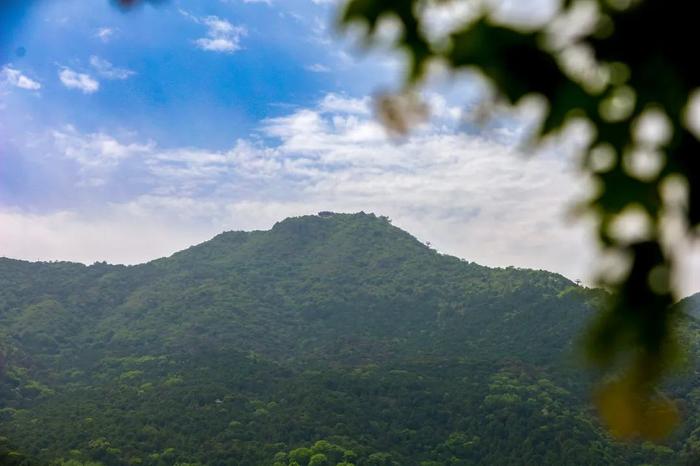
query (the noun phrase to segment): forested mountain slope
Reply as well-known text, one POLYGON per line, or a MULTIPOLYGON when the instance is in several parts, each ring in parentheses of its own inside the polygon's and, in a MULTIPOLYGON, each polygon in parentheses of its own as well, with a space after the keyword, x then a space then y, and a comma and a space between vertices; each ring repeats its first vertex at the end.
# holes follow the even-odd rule
MULTIPOLYGON (((0 258, 0 341, 6 360, 0 395, 0 461, 20 461, 8 452, 15 449, 43 463, 262 465, 286 464, 427 465, 514 464, 694 464, 700 447, 700 430, 694 432, 700 399, 694 368, 689 362, 684 378, 670 385, 671 394, 682 398, 688 422, 667 445, 622 445, 612 442, 598 425, 588 403, 587 377, 577 358, 577 339, 604 292, 581 288, 559 275, 542 271, 488 268, 437 253, 381 217, 363 213, 291 218, 278 223, 270 231, 228 232, 167 258, 129 267, 104 264, 34 263, 0 258)), ((697 332, 693 317, 688 336, 693 346, 697 332)))

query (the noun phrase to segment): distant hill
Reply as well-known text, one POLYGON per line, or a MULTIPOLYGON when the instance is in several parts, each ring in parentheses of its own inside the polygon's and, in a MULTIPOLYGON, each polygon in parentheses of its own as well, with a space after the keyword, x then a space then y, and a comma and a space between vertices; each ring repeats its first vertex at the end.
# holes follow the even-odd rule
MULTIPOLYGON (((324 212, 319 215, 285 219, 268 231, 228 232, 172 256, 135 266, 34 263, 0 258, 0 345, 6 357, 5 375, 0 382, 0 455, 3 442, 41 462, 58 464, 225 465, 422 465, 520 464, 524 465, 691 464, 700 456, 700 422, 694 416, 700 403, 693 370, 670 387, 673 394, 683 398, 688 422, 668 445, 620 445, 611 441, 597 423, 588 402, 589 382, 577 356, 578 339, 605 292, 579 287, 561 275, 543 271, 489 268, 437 253, 381 216, 324 212)), ((694 320, 687 334, 693 346, 697 335, 694 320)), ((687 302, 700 310, 700 297, 687 302)))

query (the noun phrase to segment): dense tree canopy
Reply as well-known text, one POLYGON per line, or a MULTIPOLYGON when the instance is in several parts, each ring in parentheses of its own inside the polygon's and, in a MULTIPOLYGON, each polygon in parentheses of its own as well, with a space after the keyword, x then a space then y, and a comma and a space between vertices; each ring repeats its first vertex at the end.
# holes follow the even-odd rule
MULTIPOLYGON (((675 407, 656 394, 655 387, 673 360, 677 343, 674 337, 674 275, 678 274, 677 260, 682 251, 682 239, 669 234, 672 225, 691 236, 700 222, 700 142, 688 108, 700 83, 700 65, 688 52, 697 19, 692 2, 652 0, 597 0, 584 2, 564 1, 551 20, 539 25, 519 26, 502 22, 487 2, 465 0, 443 1, 409 0, 349 0, 341 17, 346 24, 365 24, 367 38, 375 38, 383 20, 390 19, 401 26, 395 47, 408 53, 406 87, 419 87, 432 63, 439 63, 455 70, 471 69, 486 77, 499 97, 515 105, 533 94, 545 99, 548 106, 537 137, 552 135, 576 121, 586 121, 592 129, 581 168, 595 179, 597 187, 586 207, 597 219, 598 235, 607 252, 625 258, 627 269, 619 276, 600 275, 601 283, 614 293, 591 332, 587 348, 593 360, 620 377, 602 388, 598 398, 605 417, 618 434, 656 436, 667 430, 676 417, 675 407), (442 35, 428 34, 431 9, 467 4, 473 12, 464 22, 442 35), (632 237, 619 234, 619 223, 635 218, 645 225, 632 237), (643 431, 648 425, 663 426, 656 432, 643 431), (588 27, 581 27, 588 11, 588 27), (655 136, 645 129, 654 127, 655 136)), ((405 107, 385 98, 383 114, 386 121, 400 130, 407 128, 405 107)))
MULTIPOLYGON (((287 219, 268 231, 225 233, 171 257, 132 267, 103 264, 37 263, 0 259, 0 344, 7 352, 6 376, 0 378, 0 464, 28 464, 24 453, 43 463, 70 466, 250 465, 415 466, 496 464, 551 465, 696 464, 700 458, 700 392, 694 371, 666 388, 682 404, 688 418, 676 434, 661 445, 619 443, 610 438, 589 410, 588 383, 575 363, 576 339, 605 293, 581 287, 554 273, 511 268, 493 269, 437 253, 380 216, 338 214, 287 219)), ((700 355, 700 325, 690 316, 684 337, 695 355, 700 355)), ((698 300, 686 307, 699 315, 698 300)))

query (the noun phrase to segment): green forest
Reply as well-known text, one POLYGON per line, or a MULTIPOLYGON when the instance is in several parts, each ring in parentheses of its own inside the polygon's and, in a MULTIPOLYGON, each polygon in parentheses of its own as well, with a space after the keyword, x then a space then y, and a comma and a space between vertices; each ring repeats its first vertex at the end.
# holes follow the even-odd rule
POLYGON ((700 463, 700 383, 694 363, 700 353, 700 297, 682 301, 683 339, 688 349, 682 365, 663 389, 680 405, 684 421, 671 437, 661 442, 615 442, 600 423, 590 399, 594 372, 585 367, 580 351, 583 330, 607 297, 605 291, 582 287, 560 275, 544 271, 487 267, 438 253, 378 215, 330 214, 285 219, 268 231, 222 233, 211 240, 168 257, 137 266, 35 262, 0 259, 0 465, 210 465, 329 466, 452 465, 691 465, 700 463))

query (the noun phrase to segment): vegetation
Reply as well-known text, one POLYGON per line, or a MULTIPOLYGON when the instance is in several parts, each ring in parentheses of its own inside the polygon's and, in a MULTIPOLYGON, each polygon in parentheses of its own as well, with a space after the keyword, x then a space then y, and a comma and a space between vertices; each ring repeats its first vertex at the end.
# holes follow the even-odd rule
MULTIPOLYGON (((411 465, 536 464, 547 465, 696 464, 700 458, 700 396, 694 371, 666 388, 679 401, 689 418, 680 431, 663 444, 622 444, 614 442, 593 416, 588 399, 589 387, 577 363, 576 338, 606 293, 579 287, 560 275, 541 271, 488 268, 437 253, 381 217, 365 214, 289 218, 268 231, 224 233, 207 242, 163 259, 132 267, 103 264, 35 263, 0 258, 0 343, 8 357, 0 383, 0 464, 26 464, 85 465, 411 465)), ((688 315, 685 336, 694 349, 700 326, 688 315)), ((700 309, 700 303, 690 300, 686 309, 700 309)))
MULTIPOLYGON (((562 1, 551 21, 532 25, 507 23, 484 1, 349 0, 344 4, 343 23, 365 25, 369 40, 378 36, 383 20, 392 19, 400 28, 394 47, 407 53, 407 89, 418 87, 432 64, 444 65, 449 70, 475 70, 489 81, 497 98, 514 105, 534 96, 547 103, 538 138, 543 138, 584 122, 593 132, 585 146, 582 168, 597 184, 585 207, 597 220, 598 235, 607 252, 627 263, 621 276, 603 274, 599 279, 612 293, 607 307, 592 327, 588 348, 590 357, 609 373, 621 373, 621 378, 608 384, 600 394, 600 405, 614 432, 626 437, 649 434, 643 427, 650 424, 672 426, 677 415, 675 406, 656 396, 655 390, 677 353, 673 330, 673 279, 685 241, 668 235, 670 217, 686 236, 694 236, 700 221, 700 133, 689 114, 689 106, 700 103, 700 67, 686 52, 696 20, 691 2, 655 0, 622 0, 562 1), (464 6, 472 12, 460 23, 441 32, 432 27, 437 9, 464 6), (634 236, 622 234, 619 225, 631 219, 645 226, 634 236), (642 129, 653 124, 655 135, 642 129)), ((420 105, 405 97, 384 98, 380 113, 391 128, 405 132, 422 113, 420 105)))

